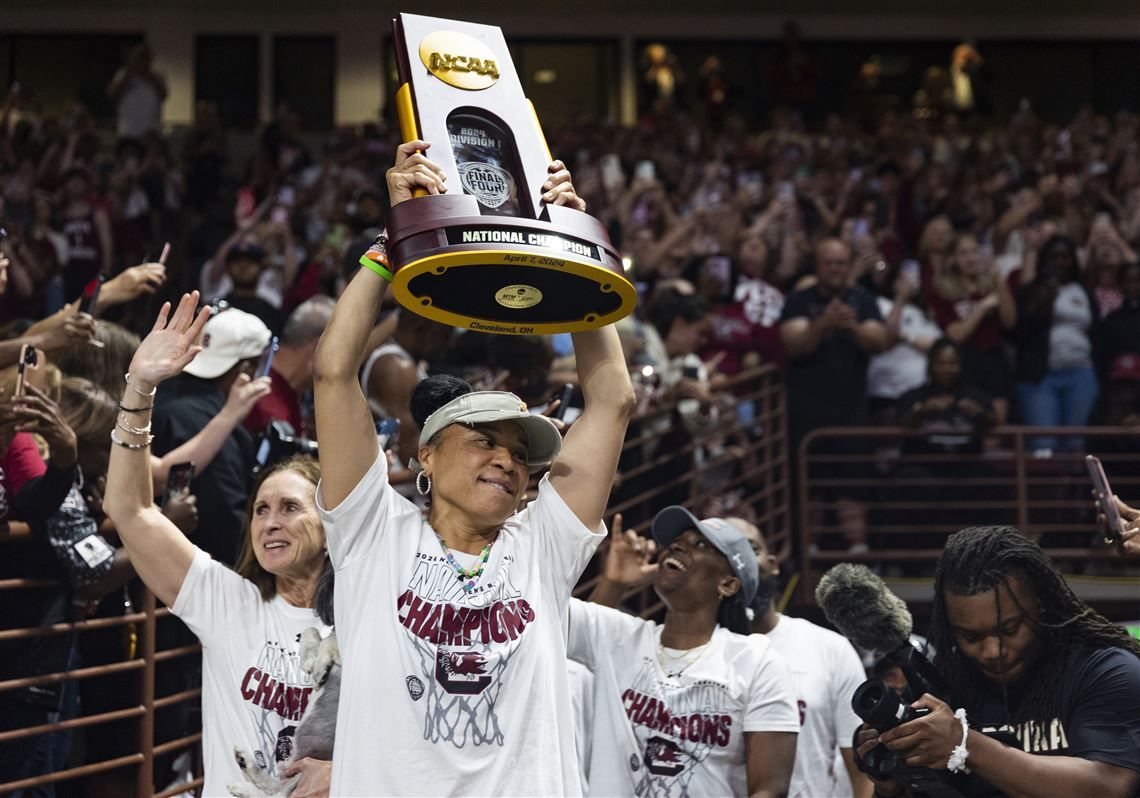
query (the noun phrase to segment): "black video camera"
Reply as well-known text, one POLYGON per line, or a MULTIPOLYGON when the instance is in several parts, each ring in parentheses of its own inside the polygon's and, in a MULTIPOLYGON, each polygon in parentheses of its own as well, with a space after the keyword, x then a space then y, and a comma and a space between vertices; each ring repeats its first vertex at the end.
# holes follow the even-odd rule
MULTIPOLYGON (((915 646, 908 642, 884 656, 883 663, 898 666, 906 678, 906 687, 898 694, 881 679, 869 679, 857 688, 852 697, 852 709, 867 725, 882 733, 901 724, 928 714, 930 710, 923 708, 915 709, 909 705, 926 693, 942 698, 948 695, 934 666, 915 646)), ((878 780, 892 779, 904 786, 909 795, 919 798, 960 798, 964 794, 954 786, 958 779, 951 773, 907 765, 901 756, 883 745, 878 745, 861 758, 856 755, 856 763, 861 771, 878 780)), ((858 730, 853 748, 858 749, 858 730)))
POLYGON ((303 436, 299 436, 288 422, 278 419, 273 419, 267 425, 261 436, 251 477, 255 479, 261 472, 275 463, 295 455, 307 455, 315 458, 318 454, 318 446, 317 442, 303 436))

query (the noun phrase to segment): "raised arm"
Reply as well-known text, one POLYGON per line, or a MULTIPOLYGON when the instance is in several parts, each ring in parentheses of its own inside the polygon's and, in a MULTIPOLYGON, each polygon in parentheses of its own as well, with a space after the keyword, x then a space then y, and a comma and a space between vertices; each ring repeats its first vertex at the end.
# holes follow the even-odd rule
MULTIPOLYGON (((616 329, 611 325, 600 329, 571 334, 578 378, 585 402, 583 413, 568 431, 560 455, 550 469, 550 483, 582 523, 593 531, 599 528, 609 497, 628 422, 636 406, 636 399, 616 329)), ((560 160, 549 165, 550 176, 543 186, 543 200, 550 204, 567 206, 585 212, 585 202, 575 193, 569 172, 560 160)))
POLYGON ((122 408, 113 436, 103 508, 113 522, 138 574, 159 599, 169 606, 174 603, 194 557, 194 546, 153 502, 149 433, 154 391, 163 380, 179 373, 201 349, 196 345, 211 311, 204 309, 194 317, 199 295, 197 291, 183 297, 171 318, 171 303, 164 303, 154 326, 134 354, 120 404, 122 408))
POLYGON ((572 336, 579 380, 585 402, 583 413, 568 431, 560 455, 550 469, 550 483, 583 524, 594 531, 600 525, 609 497, 628 422, 637 404, 616 329, 611 325, 598 330, 576 333, 572 336))
MULTIPOLYGON (((368 268, 361 268, 340 297, 316 351, 314 362, 315 408, 321 470, 321 501, 326 509, 333 509, 345 499, 375 461, 378 449, 372 418, 357 375, 387 287, 386 279, 368 268)), ((398 146, 395 165, 386 174, 392 205, 412 198, 415 188, 423 188, 433 195, 445 192, 442 171, 422 154, 431 144, 416 140, 398 146)))

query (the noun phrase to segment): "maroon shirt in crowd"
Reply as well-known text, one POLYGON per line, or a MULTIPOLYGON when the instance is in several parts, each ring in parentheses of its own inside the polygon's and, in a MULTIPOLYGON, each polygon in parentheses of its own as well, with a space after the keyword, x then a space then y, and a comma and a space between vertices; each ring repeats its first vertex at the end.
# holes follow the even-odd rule
MULTIPOLYGON (((935 322, 945 331, 951 323, 967 319, 975 308, 985 297, 986 293, 976 293, 963 300, 953 301, 937 294, 931 297, 930 308, 935 322)), ((1004 339, 1004 332, 996 309, 980 323, 973 334, 962 343, 964 348, 980 352, 989 352, 1002 346, 1004 339)))
POLYGON ((29 481, 46 474, 47 466, 41 455, 34 436, 26 432, 17 432, 4 452, 0 475, 0 521, 5 521, 9 519, 14 498, 29 481))
POLYGON ((270 368, 271 392, 258 401, 244 422, 245 428, 255 435, 262 433, 269 422, 274 419, 284 420, 290 424, 297 435, 306 435, 307 431, 303 416, 299 397, 281 374, 270 368))

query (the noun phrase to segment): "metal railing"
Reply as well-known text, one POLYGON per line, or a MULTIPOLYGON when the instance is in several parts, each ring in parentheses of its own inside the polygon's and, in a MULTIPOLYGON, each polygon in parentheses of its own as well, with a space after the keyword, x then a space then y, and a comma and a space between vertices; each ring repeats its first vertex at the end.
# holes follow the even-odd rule
MULTIPOLYGON (((801 575, 801 602, 814 603, 814 589, 822 573, 836 561, 872 563, 905 601, 930 601, 934 565, 947 536, 970 525, 1012 525, 1041 545, 1084 599, 1101 602, 1133 602, 1140 609, 1140 581, 1135 564, 1124 560, 1102 539, 1084 458, 1086 451, 1100 457, 1116 491, 1122 498, 1140 497, 1140 429, 1120 427, 1040 427, 1002 426, 976 441, 970 453, 938 453, 930 432, 890 427, 825 428, 810 432, 799 445, 797 462, 798 558, 801 575), (1038 441, 1051 438, 1061 444, 1043 457, 1038 441), (852 549, 852 541, 866 544, 852 549)), ((970 439, 957 434, 957 445, 970 439)))
MULTIPOLYGON (((200 739, 200 732, 155 745, 154 734, 156 713, 178 705, 201 700, 201 687, 159 698, 155 697, 156 669, 176 659, 200 654, 201 648, 198 644, 156 651, 157 626, 171 615, 169 609, 157 607, 154 595, 139 584, 140 610, 122 615, 0 631, 0 643, 20 644, 24 641, 50 636, 79 635, 134 625, 138 636, 136 655, 116 662, 37 675, 0 680, 0 695, 35 686, 58 684, 67 681, 80 681, 116 674, 135 675, 132 693, 122 696, 124 705, 119 708, 57 722, 0 732, 0 743, 11 743, 52 732, 85 730, 89 733, 106 725, 126 720, 135 720, 137 750, 129 754, 85 763, 47 774, 16 780, 6 780, 7 774, 0 774, 0 795, 45 784, 54 784, 122 769, 133 769, 134 798, 148 798, 155 795, 153 765, 155 756, 195 747, 200 739)), ((54 579, 0 578, 0 604, 9 605, 34 591, 64 590, 54 579)), ((157 794, 165 798, 202 785, 202 779, 198 778, 157 794)), ((0 558, 8 545, 16 545, 21 532, 0 537, 0 558)))

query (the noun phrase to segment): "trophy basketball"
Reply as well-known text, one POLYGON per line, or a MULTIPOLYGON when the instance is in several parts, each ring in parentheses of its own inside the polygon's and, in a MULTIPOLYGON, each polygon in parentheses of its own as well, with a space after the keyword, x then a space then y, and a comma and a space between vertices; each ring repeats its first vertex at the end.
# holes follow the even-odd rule
POLYGON ((393 23, 400 88, 395 96, 403 141, 421 139, 433 143, 429 156, 447 174, 447 194, 421 195, 390 208, 388 226, 388 256, 393 267, 392 292, 403 307, 439 322, 477 331, 506 334, 544 334, 579 331, 608 325, 631 313, 637 301, 636 289, 624 276, 621 259, 599 221, 583 212, 541 201, 551 157, 533 107, 524 94, 500 28, 402 13, 393 23))

